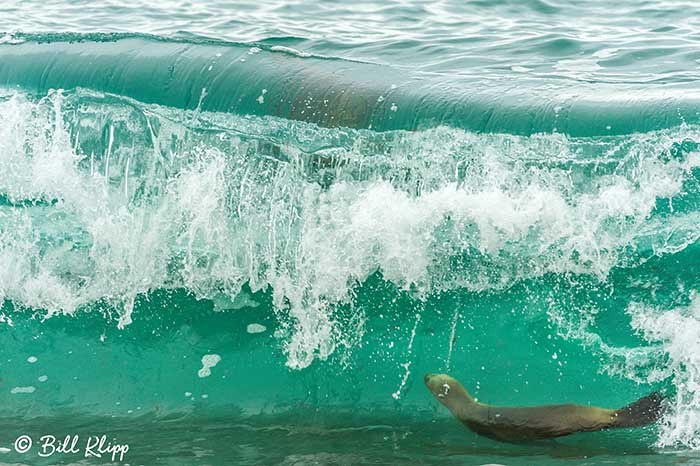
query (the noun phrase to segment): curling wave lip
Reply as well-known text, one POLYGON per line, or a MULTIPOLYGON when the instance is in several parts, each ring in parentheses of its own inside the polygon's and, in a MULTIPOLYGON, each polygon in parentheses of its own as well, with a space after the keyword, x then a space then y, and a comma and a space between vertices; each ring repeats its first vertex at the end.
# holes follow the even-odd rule
POLYGON ((601 136, 650 131, 699 121, 700 93, 689 83, 658 86, 542 80, 526 77, 505 84, 481 79, 423 75, 376 64, 290 53, 270 47, 251 53, 251 44, 175 41, 140 35, 93 34, 89 35, 27 35, 18 43, 0 44, 0 86, 18 87, 41 95, 53 88, 83 88, 130 97, 143 102, 188 109, 199 107, 205 110, 254 115, 270 115, 332 127, 367 128, 379 131, 402 129, 411 130, 444 125, 480 132, 503 132, 526 135, 542 132, 558 132, 574 136, 601 136))

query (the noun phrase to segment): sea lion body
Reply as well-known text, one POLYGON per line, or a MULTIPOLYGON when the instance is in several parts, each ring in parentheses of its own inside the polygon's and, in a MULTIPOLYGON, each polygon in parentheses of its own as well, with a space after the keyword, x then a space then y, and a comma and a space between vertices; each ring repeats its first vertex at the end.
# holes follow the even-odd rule
POLYGON ((662 398, 658 393, 654 393, 618 410, 608 409, 571 404, 547 405, 534 407, 499 407, 480 403, 473 399, 459 382, 446 374, 427 374, 425 378, 425 383, 436 398, 443 404, 468 428, 478 434, 500 441, 519 443, 559 437, 579 432, 590 432, 611 428, 634 427, 650 424, 658 420, 660 415, 662 398))
POLYGON ((615 419, 615 411, 607 409, 593 408, 571 404, 542 406, 529 408, 525 407, 497 407, 476 403, 474 407, 460 413, 459 420, 471 430, 481 435, 498 440, 513 442, 538 440, 563 436, 576 432, 596 431, 613 426, 615 419))

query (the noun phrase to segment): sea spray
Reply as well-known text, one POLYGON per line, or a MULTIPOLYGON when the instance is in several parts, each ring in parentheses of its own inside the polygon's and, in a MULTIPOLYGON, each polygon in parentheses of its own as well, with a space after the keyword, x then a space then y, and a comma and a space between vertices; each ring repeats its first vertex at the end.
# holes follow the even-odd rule
MULTIPOLYGON (((698 155, 688 141, 700 140, 700 132, 693 126, 623 136, 573 138, 560 134, 513 135, 472 133, 443 126, 411 133, 322 128, 297 121, 202 112, 184 112, 111 95, 79 90, 53 93, 39 99, 15 92, 0 101, 0 296, 17 308, 13 311, 36 310, 46 317, 100 310, 124 329, 139 321, 136 302, 161 289, 184 289, 223 313, 249 312, 251 306, 233 306, 244 287, 253 293, 269 292, 275 314, 274 332, 289 368, 302 369, 360 345, 372 319, 355 301, 357 288, 378 274, 398 292, 428 302, 444 293, 503 293, 532 281, 552 282, 550 294, 531 293, 528 299, 542 303, 551 325, 565 333, 591 336, 579 339, 586 348, 596 342, 610 371, 641 381, 658 382, 668 376, 681 387, 687 364, 647 377, 660 360, 656 348, 626 347, 609 342, 595 325, 606 316, 604 296, 636 296, 641 290, 653 301, 654 262, 686 251, 696 240, 694 200, 698 155), (643 287, 619 281, 625 270, 635 271, 643 287), (581 297, 567 303, 566 295, 580 289, 581 297), (627 373, 614 371, 629 362, 627 373)), ((677 408, 678 419, 662 442, 690 444, 695 425, 677 408)), ((471 312, 468 306, 442 317, 458 326, 471 312)), ((461 331, 453 326, 444 350, 449 363, 454 356, 453 336, 461 331)), ((414 371, 406 366, 398 376, 403 388, 414 371)), ((637 319, 626 333, 645 328, 637 319)), ((13 322, 13 315, 3 308, 3 322, 13 322)), ((672 340, 673 335, 650 335, 650 339, 672 340)), ((564 356, 550 361, 566 364, 564 356)))
MULTIPOLYGON (((336 132, 287 122, 261 126, 256 121, 232 116, 197 114, 201 128, 223 121, 231 130, 203 131, 176 126, 167 110, 93 94, 72 94, 67 105, 59 92, 34 104, 19 95, 3 102, 3 193, 13 202, 36 198, 55 205, 25 209, 4 208, 5 236, 1 246, 7 262, 21 268, 3 281, 3 294, 21 304, 54 312, 68 312, 106 297, 119 309, 121 324, 128 324, 134 297, 151 289, 179 284, 206 298, 221 289, 235 297, 244 282, 254 290, 271 285, 279 310, 292 319, 287 346, 292 367, 306 367, 315 357, 326 358, 333 350, 333 305, 348 298, 350 288, 377 270, 400 287, 489 289, 506 287, 518 280, 551 272, 592 274, 604 279, 616 263, 634 261, 639 232, 644 230, 659 198, 669 198, 681 191, 683 179, 696 162, 694 156, 666 161, 662 157, 676 138, 670 132, 632 136, 622 148, 612 140, 570 140, 560 135, 525 138, 503 135, 477 135, 444 128, 413 134, 376 135, 370 132, 345 132, 334 156, 341 162, 327 188, 313 179, 326 169, 306 170, 317 159, 304 153, 336 132), (56 243, 42 221, 49 214, 71 235, 56 243), (292 126, 301 147, 274 144, 287 124, 292 126), (127 163, 131 172, 129 197, 123 197, 127 163), (93 174, 85 171, 87 160, 103 166, 93 174), (52 283, 37 293, 32 283, 52 283), (595 173, 594 184, 580 178, 595 173), (36 265, 21 267, 29 259, 36 265), (43 244, 34 236, 41 231, 43 244)), ((683 127, 684 138, 695 130, 683 127)))
POLYGON ((661 432, 658 442, 660 446, 685 446, 695 449, 700 448, 700 368, 700 298, 696 291, 691 291, 688 306, 681 306, 671 309, 665 309, 640 303, 632 303, 628 309, 632 319, 632 327, 652 343, 661 343, 658 359, 664 362, 650 378, 664 379, 670 377, 676 392, 673 398, 668 400, 668 411, 663 420, 661 432))

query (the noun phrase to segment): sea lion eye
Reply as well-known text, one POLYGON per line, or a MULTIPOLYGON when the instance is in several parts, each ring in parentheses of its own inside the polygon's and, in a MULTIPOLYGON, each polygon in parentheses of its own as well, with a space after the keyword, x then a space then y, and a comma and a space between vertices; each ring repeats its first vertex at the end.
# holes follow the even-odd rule
POLYGON ((450 386, 446 383, 442 385, 443 391, 443 393, 439 393, 438 396, 439 397, 443 397, 447 396, 450 390, 450 386))

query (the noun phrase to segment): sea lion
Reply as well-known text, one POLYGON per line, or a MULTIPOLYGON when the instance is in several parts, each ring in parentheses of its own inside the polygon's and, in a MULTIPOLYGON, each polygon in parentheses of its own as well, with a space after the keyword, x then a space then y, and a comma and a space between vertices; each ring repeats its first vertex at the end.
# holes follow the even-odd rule
POLYGON ((457 419, 473 432, 502 442, 521 443, 558 437, 580 432, 589 432, 612 428, 639 427, 657 422, 662 413, 663 398, 657 391, 625 407, 615 410, 571 404, 550 405, 531 407, 500 407, 483 404, 476 401, 458 381, 446 374, 426 374, 424 378, 425 384, 438 401, 447 407, 457 419))

